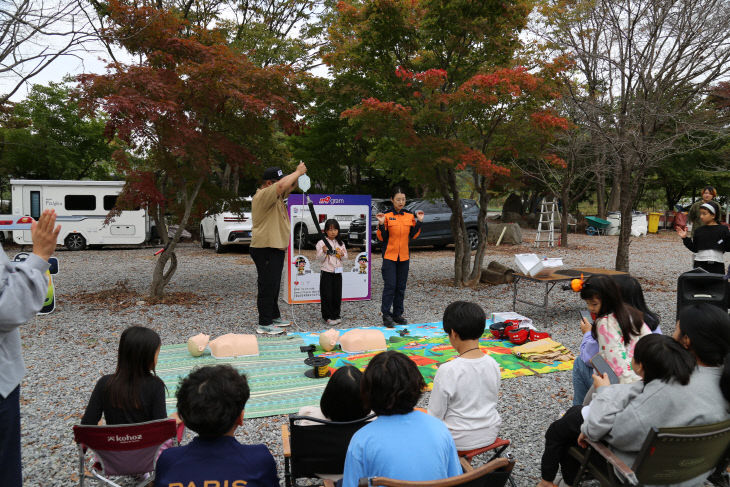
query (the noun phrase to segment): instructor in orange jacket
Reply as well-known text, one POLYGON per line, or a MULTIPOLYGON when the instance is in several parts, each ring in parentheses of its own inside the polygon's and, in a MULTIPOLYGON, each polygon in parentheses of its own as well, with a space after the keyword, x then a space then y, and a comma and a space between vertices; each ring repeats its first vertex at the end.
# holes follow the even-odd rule
POLYGON ((403 317, 405 292, 409 269, 409 250, 408 246, 410 239, 418 237, 424 216, 424 211, 418 211, 415 215, 403 209, 406 203, 406 196, 400 187, 395 187, 391 193, 392 210, 385 213, 378 213, 376 217, 378 221, 377 237, 382 243, 383 260, 382 269, 382 275, 384 283, 381 308, 384 326, 392 329, 395 323, 403 325, 407 324, 407 320, 403 317))

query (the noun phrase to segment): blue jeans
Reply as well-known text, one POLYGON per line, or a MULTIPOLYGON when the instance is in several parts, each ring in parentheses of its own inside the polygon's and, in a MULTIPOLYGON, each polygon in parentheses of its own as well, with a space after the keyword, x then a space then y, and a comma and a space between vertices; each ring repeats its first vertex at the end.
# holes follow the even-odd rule
POLYGON ((4 487, 22 487, 21 449, 20 440, 20 409, 19 404, 20 386, 18 386, 4 399, 0 395, 0 485, 4 487))
POLYGON ((384 283, 382 298, 381 310, 384 316, 393 316, 398 317, 403 316, 405 291, 408 277, 409 267, 409 260, 403 261, 394 261, 383 258, 382 271, 382 275, 384 283))
POLYGON ((573 405, 582 405, 585 397, 588 391, 593 384, 592 373, 593 375, 593 368, 583 362, 579 355, 574 361, 573 372, 573 384, 574 394, 573 405))

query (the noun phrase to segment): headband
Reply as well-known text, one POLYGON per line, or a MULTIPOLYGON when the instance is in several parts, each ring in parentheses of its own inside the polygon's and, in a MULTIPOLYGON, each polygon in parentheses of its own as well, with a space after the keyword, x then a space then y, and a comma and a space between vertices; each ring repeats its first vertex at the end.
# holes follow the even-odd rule
POLYGON ((703 203, 700 208, 704 208, 711 212, 714 216, 716 213, 716 211, 714 207, 708 203, 703 203))

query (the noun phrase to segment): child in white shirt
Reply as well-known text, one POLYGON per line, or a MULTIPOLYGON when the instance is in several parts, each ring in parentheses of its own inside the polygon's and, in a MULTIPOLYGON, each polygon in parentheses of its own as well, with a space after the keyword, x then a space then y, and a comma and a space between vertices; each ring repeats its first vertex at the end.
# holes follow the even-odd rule
POLYGON ((458 301, 447 306, 443 316, 443 329, 448 334, 450 342, 459 354, 456 358, 439 367, 435 377, 428 407, 429 414, 443 420, 454 439, 458 451, 466 451, 487 446, 494 442, 498 435, 501 419, 496 407, 501 379, 500 368, 496 361, 479 348, 479 340, 485 329, 486 314, 477 303, 458 301))

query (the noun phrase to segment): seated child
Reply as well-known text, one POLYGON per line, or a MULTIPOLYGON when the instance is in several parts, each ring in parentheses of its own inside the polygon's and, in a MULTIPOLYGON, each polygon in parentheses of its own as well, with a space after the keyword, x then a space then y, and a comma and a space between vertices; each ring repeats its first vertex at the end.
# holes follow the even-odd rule
MULTIPOLYGON (((593 370, 590 359, 600 351, 597 339, 592 334, 593 324, 581 319, 581 330, 583 337, 580 346, 580 355, 574 360, 573 373, 573 386, 574 392, 573 405, 583 404, 586 396, 593 383, 592 376, 593 370)), ((654 333, 661 334, 661 329, 659 325, 660 319, 658 315, 650 310, 646 304, 642 288, 637 279, 628 275, 610 276, 618 286, 622 300, 628 309, 634 309, 642 314, 644 324, 654 333)), ((592 313, 593 320, 597 320, 597 313, 592 313)))
MULTIPOLYGON (((686 407, 687 388, 695 363, 693 356, 670 337, 657 334, 649 334, 637 341, 632 362, 634 370, 643 380, 627 384, 611 385, 607 375, 601 376, 593 375, 596 392, 590 406, 572 406, 562 417, 551 424, 545 435, 545 448, 541 463, 541 479, 537 487, 552 487, 559 467, 562 473, 562 479, 557 485, 572 485, 580 465, 567 451, 578 442, 586 447, 585 436, 594 440, 604 439, 615 449, 638 453, 650 429, 654 427, 689 425, 683 420, 696 416, 692 409, 686 407)), ((630 466, 633 459, 624 457, 630 466)))
POLYGON ((124 330, 119 341, 117 368, 114 374, 106 375, 99 379, 95 386, 84 414, 81 420, 81 425, 97 425, 103 415, 107 425, 140 423, 167 417, 165 401, 165 386, 162 380, 154 374, 161 343, 159 335, 151 329, 141 326, 133 326, 124 330))
POLYGON ((421 481, 436 480, 458 475, 462 472, 454 442, 446 426, 439 420, 414 408, 426 384, 416 365, 406 355, 393 351, 386 351, 375 356, 365 370, 361 385, 362 398, 366 408, 374 411, 379 417, 355 433, 349 445, 345 462, 343 482, 344 487, 357 487, 360 477, 383 476, 402 480, 421 481))
POLYGON ((243 424, 244 408, 250 394, 246 376, 239 373, 229 365, 205 366, 195 370, 180 384, 176 395, 178 412, 186 426, 198 434, 189 444, 164 451, 157 461, 155 483, 157 487, 220 485, 227 485, 231 487, 266 487, 279 486, 275 460, 265 445, 243 445, 234 438, 235 429, 243 424))
MULTIPOLYGON (((340 368, 331 376, 322 394, 319 407, 313 406, 304 406, 299 411, 299 415, 340 422, 352 421, 368 416, 368 411, 363 405, 360 393, 360 385, 363 374, 360 370, 353 366, 349 365, 340 368)), ((319 424, 321 423, 309 422, 309 424, 319 424)), ((300 424, 308 424, 304 422, 300 424)))
POLYGON ((451 344, 459 354, 456 358, 439 367, 434 380, 433 387, 428 406, 428 413, 445 422, 454 439, 457 450, 464 451, 476 449, 493 443, 498 435, 501 419, 496 407, 501 379, 500 368, 496 361, 488 355, 484 354, 479 347, 479 339, 484 332, 486 316, 482 308, 476 303, 457 301, 447 307, 443 316, 443 327, 448 336, 451 344))

